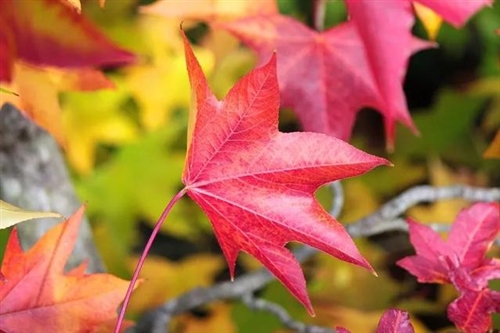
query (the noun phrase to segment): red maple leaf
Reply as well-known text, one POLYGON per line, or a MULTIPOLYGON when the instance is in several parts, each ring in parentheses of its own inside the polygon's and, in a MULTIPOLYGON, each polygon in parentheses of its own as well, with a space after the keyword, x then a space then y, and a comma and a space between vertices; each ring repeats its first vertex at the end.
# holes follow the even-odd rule
POLYGON ((380 320, 376 332, 379 333, 413 333, 415 332, 410 320, 408 312, 402 310, 396 309, 389 309, 385 311, 380 320))
POLYGON ((66 274, 62 271, 73 249, 84 210, 83 206, 71 218, 48 231, 29 251, 22 251, 15 227, 10 235, 1 269, 5 276, 5 280, 0 280, 0 332, 93 332, 98 330, 116 317, 116 310, 128 286, 128 282, 107 274, 85 274, 86 262, 66 274))
POLYGON ((484 332, 491 324, 490 314, 499 311, 499 293, 488 289, 488 280, 500 278, 500 260, 485 258, 486 254, 500 232, 500 222, 499 203, 477 203, 459 214, 451 229, 447 241, 443 241, 437 232, 433 231, 430 227, 409 221, 410 240, 415 248, 417 255, 401 259, 397 264, 416 276, 419 282, 451 283, 462 295, 448 307, 449 318, 461 329, 471 332, 484 332))
MULTIPOLYGON (((371 0, 346 0, 347 7, 351 23, 358 34, 365 51, 368 65, 374 77, 379 95, 382 101, 382 105, 369 105, 379 109, 385 115, 385 123, 389 146, 392 145, 395 134, 395 120, 402 122, 410 128, 414 129, 406 107, 406 103, 401 84, 404 78, 408 60, 410 56, 415 50, 415 39, 411 34, 411 30, 414 23, 414 15, 411 0, 386 1, 382 3, 371 0)), ((434 10, 446 21, 458 27, 464 24, 469 17, 485 5, 490 4, 493 0, 467 0, 459 1, 437 0, 418 0, 418 2, 434 10)), ((425 45, 421 43, 420 48, 425 45)))
MULTIPOLYGON (((363 107, 372 107, 378 109, 385 117, 388 130, 389 141, 392 142, 394 135, 392 128, 395 120, 399 120, 409 127, 415 129, 407 108, 402 86, 407 60, 412 53, 428 45, 410 36, 408 32, 403 36, 378 32, 370 41, 389 44, 397 48, 407 48, 404 57, 396 58, 392 55, 385 59, 383 64, 376 64, 375 55, 370 53, 370 46, 366 44, 365 36, 354 20, 334 27, 323 32, 318 32, 307 27, 293 18, 278 15, 248 17, 228 23, 217 25, 232 33, 257 52, 261 63, 267 61, 274 50, 278 52, 278 73, 283 107, 291 107, 297 114, 305 130, 324 133, 346 140, 350 137, 357 113, 363 107)), ((383 7, 394 14, 401 29, 411 26, 412 21, 401 19, 409 8, 403 8, 397 12, 398 5, 393 1, 385 3, 383 7)), ((373 6, 381 6, 375 1, 373 6)), ((365 24, 372 24, 370 19, 365 24)), ((379 29, 384 29, 383 23, 379 29)))
POLYGON ((386 159, 367 154, 336 138, 319 133, 282 133, 278 131, 279 93, 275 56, 264 66, 253 71, 240 80, 229 92, 223 101, 218 101, 212 92, 185 35, 184 38, 186 62, 193 95, 188 130, 188 151, 182 180, 185 186, 168 204, 156 225, 139 260, 126 295, 115 332, 119 329, 135 282, 155 237, 173 205, 186 193, 201 206, 211 221, 216 236, 228 263, 232 278, 239 251, 246 251, 265 265, 306 308, 313 315, 313 309, 307 294, 305 280, 299 264, 292 254, 285 246, 289 241, 297 241, 314 247, 345 261, 373 270, 367 261, 361 255, 344 227, 322 208, 315 198, 314 193, 320 186, 333 181, 362 174, 379 165, 391 165, 386 159))
POLYGON ((291 253, 284 245, 290 241, 296 241, 313 246, 342 260, 372 269, 359 253, 343 226, 327 213, 313 197, 318 187, 332 181, 361 174, 379 165, 389 164, 386 160, 365 153, 340 140, 318 133, 282 133, 278 131, 279 90, 276 74, 276 56, 272 57, 268 64, 250 73, 234 86, 223 101, 218 101, 210 90, 205 77, 188 43, 185 38, 186 60, 197 112, 194 121, 183 178, 186 193, 201 206, 211 221, 217 238, 229 265, 230 272, 233 277, 235 264, 239 251, 244 251, 254 256, 268 268, 311 313, 313 312, 305 287, 305 282, 300 266, 291 253))
POLYGON ((135 59, 134 55, 116 46, 91 22, 87 19, 66 1, 56 0, 22 1, 10 0, 0 0, 1 7, 0 16, 0 74, 0 81, 11 81, 14 61, 18 59, 37 65, 44 65, 60 67, 81 67, 118 65, 131 62, 135 59))

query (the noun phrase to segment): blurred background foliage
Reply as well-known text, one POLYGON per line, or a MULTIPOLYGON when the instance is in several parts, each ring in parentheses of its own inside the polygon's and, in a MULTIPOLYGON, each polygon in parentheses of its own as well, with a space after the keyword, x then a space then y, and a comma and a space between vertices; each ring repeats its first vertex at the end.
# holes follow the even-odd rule
MULTIPOLYGON (((83 12, 94 21, 115 41, 140 55, 140 61, 135 65, 105 73, 116 83, 117 89, 90 93, 61 93, 64 129, 67 140, 66 155, 80 199, 88 203, 88 213, 94 229, 96 242, 109 271, 129 279, 144 244, 166 203, 182 188, 181 177, 186 148, 185 142, 190 99, 190 92, 179 29, 180 21, 195 45, 195 52, 217 96, 221 99, 229 88, 256 63, 255 55, 224 32, 210 29, 203 21, 180 16, 169 18, 140 13, 139 7, 154 2, 133 0, 107 1, 103 11, 96 1, 83 1, 83 12)), ((482 10, 463 29, 457 30, 444 23, 436 37, 439 47, 412 56, 405 84, 408 104, 421 135, 417 137, 399 125, 395 151, 391 155, 385 151, 382 119, 374 110, 362 110, 358 119, 352 144, 366 151, 387 157, 395 164, 395 168, 378 168, 367 175, 343 181, 346 202, 340 221, 348 223, 375 211, 379 205, 406 189, 419 184, 447 185, 456 183, 483 186, 500 186, 500 164, 498 160, 484 158, 483 154, 500 126, 500 37, 493 32, 500 27, 500 7, 497 1, 493 7, 482 10)), ((452 326, 446 317, 446 306, 456 295, 450 286, 421 285, 393 263, 398 259, 413 252, 405 233, 391 233, 356 241, 362 252, 378 272, 378 278, 358 268, 321 254, 304 265, 313 304, 317 312, 317 318, 310 318, 301 306, 277 283, 272 283, 258 295, 283 305, 298 320, 333 327, 341 325, 355 332, 372 332, 386 307, 399 307, 410 311, 413 324, 418 332, 433 331, 444 332, 452 326)), ((187 198, 183 198, 175 207, 165 223, 142 272, 147 281, 134 293, 129 312, 135 317, 171 298, 193 288, 228 279, 227 268, 206 216, 187 198)), ((267 313, 255 312, 240 303, 219 302, 177 318, 172 325, 173 332, 285 332, 279 321, 267 313)), ((408 214, 423 222, 450 222, 467 203, 460 199, 413 208, 408 214)), ((311 1, 281 0, 277 2, 281 12, 311 23, 311 1)), ((347 19, 343 1, 328 1, 324 25, 329 27, 347 19)), ((261 267, 252 259, 242 254, 236 271, 240 274, 261 267)), ((282 113, 281 129, 285 131, 300 128, 292 112, 282 113)), ((330 205, 331 195, 326 187, 317 193, 325 207, 330 205)), ((419 37, 429 39, 422 23, 417 21, 413 31, 419 37)))

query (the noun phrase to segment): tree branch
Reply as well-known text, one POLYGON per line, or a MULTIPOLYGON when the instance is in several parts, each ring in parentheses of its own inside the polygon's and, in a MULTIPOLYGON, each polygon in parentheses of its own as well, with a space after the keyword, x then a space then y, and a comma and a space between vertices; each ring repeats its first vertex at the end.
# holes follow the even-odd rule
MULTIPOLYGON (((448 199, 461 198, 472 202, 487 201, 500 201, 500 188, 481 188, 462 185, 445 187, 420 186, 409 189, 385 204, 378 210, 372 214, 346 227, 352 237, 365 237, 390 231, 397 230, 408 231, 404 219, 398 219, 406 210, 421 203, 438 201, 448 199)), ((262 269, 258 271, 249 273, 237 278, 232 282, 222 282, 208 288, 199 288, 191 290, 180 296, 170 300, 163 305, 145 314, 138 322, 136 327, 132 328, 131 332, 140 333, 144 332, 163 333, 172 317, 216 300, 238 299, 244 297, 249 301, 248 295, 261 288, 275 278, 266 270, 262 269)), ((294 253, 298 261, 304 262, 318 251, 308 246, 301 246, 294 253)), ((284 314, 277 308, 259 301, 256 306, 262 309, 272 308, 271 312, 280 318, 284 314)), ((332 188, 335 192, 334 197, 333 212, 340 212, 335 202, 341 194, 341 187, 331 184, 332 188)), ((288 321, 286 314, 284 321, 288 321)))
POLYGON ((270 313, 276 316, 286 327, 291 329, 299 333, 334 333, 337 331, 332 329, 313 325, 308 325, 298 321, 295 321, 285 309, 279 305, 259 298, 255 298, 253 294, 250 293, 243 296, 242 299, 243 303, 252 309, 256 310, 265 311, 270 313))
POLYGON ((454 186, 441 187, 425 186, 419 186, 411 188, 383 205, 378 211, 354 223, 347 225, 346 228, 352 237, 363 237, 378 234, 385 231, 379 231, 380 227, 385 225, 389 222, 395 220, 407 210, 412 207, 422 203, 428 203, 448 199, 461 198, 473 202, 483 202, 500 201, 500 188, 481 188, 463 185, 456 185, 454 186))
MULTIPOLYGON (((78 209, 81 204, 76 195, 60 150, 53 138, 46 132, 24 116, 20 111, 10 104, 4 104, 0 111, 0 198, 14 205, 30 210, 57 212, 68 218, 78 209)), ((66 267, 68 269, 75 267, 84 260, 88 260, 87 273, 103 272, 105 269, 94 243, 89 222, 85 217, 80 227, 75 247, 66 267)), ((17 226, 23 248, 30 248, 49 229, 62 221, 58 219, 46 219, 22 223, 17 226)))

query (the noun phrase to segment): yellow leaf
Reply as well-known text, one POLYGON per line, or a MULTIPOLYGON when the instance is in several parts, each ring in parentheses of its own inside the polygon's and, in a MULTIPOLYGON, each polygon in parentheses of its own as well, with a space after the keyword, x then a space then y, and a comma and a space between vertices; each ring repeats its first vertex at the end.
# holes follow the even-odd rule
POLYGON ((349 223, 355 221, 372 213, 379 207, 379 203, 373 192, 371 190, 369 185, 359 179, 347 179, 343 184, 345 196, 345 202, 341 218, 342 222, 349 223), (360 204, 360 198, 364 198, 361 206, 360 204))
MULTIPOLYGON (((158 306, 167 300, 194 288, 208 286, 212 284, 215 275, 223 265, 223 260, 217 256, 206 254, 199 254, 187 258, 179 262, 172 262, 164 258, 156 256, 148 256, 143 267, 140 276, 146 281, 133 293, 129 306, 129 310, 133 312, 139 313, 151 308, 158 306)), ((138 258, 133 258, 130 262, 130 269, 134 268, 138 258)))
POLYGON ((58 218, 63 217, 59 214, 50 212, 30 211, 24 210, 1 200, 0 201, 0 229, 7 228, 21 222, 28 220, 39 218, 46 218, 53 217, 58 218))
POLYGON ((500 158, 500 130, 498 130, 493 140, 490 145, 484 153, 483 157, 488 158, 500 158))
MULTIPOLYGON (((149 63, 128 67, 126 83, 132 95, 138 103, 140 110, 140 122, 149 131, 160 128, 170 121, 171 116, 175 110, 181 109, 188 110, 191 97, 189 81, 187 74, 182 43, 179 35, 180 31, 178 22, 174 22, 156 17, 147 16, 142 18, 140 26, 150 58, 149 63)), ((211 73, 214 61, 212 52, 199 48, 195 48, 198 59, 205 72, 211 73)))
POLYGON ((210 20, 231 19, 244 16, 262 14, 274 14, 278 12, 275 0, 264 0, 256 1, 238 0, 234 1, 220 0, 192 0, 188 1, 180 0, 163 0, 142 8, 142 12, 160 15, 167 17, 198 20, 210 20))
POLYGON ((8 89, 15 92, 19 95, 2 95, 2 103, 7 102, 13 104, 23 112, 28 117, 55 137, 58 142, 64 146, 66 141, 62 130, 61 111, 59 101, 59 92, 64 91, 76 90, 89 91, 107 88, 113 88, 113 83, 108 80, 101 72, 91 69, 58 69, 50 67, 44 67, 29 65, 18 61, 15 65, 13 81, 8 87, 8 89))
POLYGON ((121 87, 115 91, 101 91, 93 93, 92 96, 80 93, 67 93, 64 97, 64 110, 62 119, 64 131, 67 141, 66 151, 69 160, 73 167, 79 172, 83 174, 89 173, 93 168, 95 161, 95 149, 98 144, 103 143, 113 145, 117 145, 129 142, 137 137, 137 127, 130 117, 126 116, 120 108, 126 101, 127 95, 121 87))
POLYGON ((442 19, 439 15, 429 8, 417 2, 413 2, 414 8, 417 16, 421 21, 428 35, 431 40, 435 40, 442 24, 442 19))

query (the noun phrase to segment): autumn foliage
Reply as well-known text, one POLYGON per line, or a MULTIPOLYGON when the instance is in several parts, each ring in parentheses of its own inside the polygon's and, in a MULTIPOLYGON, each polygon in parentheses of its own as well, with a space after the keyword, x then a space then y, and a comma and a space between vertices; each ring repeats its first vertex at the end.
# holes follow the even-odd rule
MULTIPOLYGON (((408 210, 406 250, 376 239, 353 241, 344 224, 373 213, 382 203, 407 188, 425 182, 438 186, 458 182, 479 186, 494 186, 499 181, 497 164, 483 164, 483 159, 500 157, 498 78, 477 79, 471 74, 462 74, 459 90, 440 90, 428 110, 415 113, 405 84, 412 55, 440 50, 439 31, 444 22, 458 29, 483 8, 492 6, 493 0, 435 1, 398 1, 347 0, 341 2, 309 1, 306 6, 290 1, 159 0, 144 6, 133 0, 109 1, 48 0, 30 1, 0 0, 0 102, 12 104, 56 139, 68 160, 80 197, 88 203, 96 240, 111 273, 131 279, 130 282, 106 273, 88 274, 85 263, 67 269, 85 207, 46 233, 32 248, 23 249, 14 225, 7 242, 0 273, 0 332, 117 332, 134 323, 124 320, 128 308, 137 315, 199 285, 208 286, 221 276, 232 279, 262 265, 283 285, 264 290, 298 318, 344 332, 359 330, 406 333, 422 332, 426 328, 418 306, 406 300, 409 284, 440 284, 455 296, 437 300, 433 310, 445 313, 444 318, 462 332, 484 332, 493 327, 492 314, 500 313, 500 293, 493 285, 500 277, 499 249, 491 249, 500 234, 499 203, 438 203, 408 210), (326 210, 324 185, 341 180, 346 190, 344 211, 340 217, 326 210), (152 244, 159 234, 183 245, 173 251, 194 251, 191 257, 181 254, 173 261, 166 260, 152 244), (321 251, 302 268, 290 249, 293 241, 321 251), (454 219, 445 240, 432 227, 416 220, 444 222, 454 219), (212 252, 211 242, 217 242, 229 268, 224 270, 221 257, 212 252), (473 143, 463 134, 478 123, 473 143), (402 268, 414 276, 395 282, 402 268), (139 238, 143 228, 150 234, 148 241, 139 238), (325 14, 336 22, 325 28, 325 14), (366 113, 365 108, 376 110, 382 118, 366 113), (410 131, 395 131, 399 122, 410 131), (304 308, 316 319, 304 319, 304 308), (335 8, 340 13, 329 14, 327 8, 335 8), (417 254, 408 255, 410 243, 417 254), (145 246, 141 255, 132 252, 145 246), (425 28, 430 38, 418 31, 425 28), (447 168, 443 159, 456 168, 447 168), (479 149, 480 157, 471 154, 479 149)), ((190 313, 171 325, 188 333, 206 329, 232 332, 261 324, 253 315, 226 303, 205 308, 207 320, 190 313)), ((7 228, 25 220, 58 214, 25 211, 0 200, 0 228, 7 228)), ((480 31, 493 46, 498 22, 488 16, 480 31)), ((481 71, 500 73, 497 60, 491 60, 481 71)), ((262 332, 277 330, 264 321, 262 332)))
POLYGON ((107 274, 85 274, 86 264, 83 263, 69 271, 65 272, 64 268, 74 246, 84 211, 82 206, 71 218, 55 227, 45 234, 38 243, 26 252, 22 250, 15 227, 10 236, 2 263, 4 278, 0 286, 0 331, 5 332, 104 332, 116 321, 116 309, 122 299, 129 282, 107 274))
POLYGON ((451 283, 460 293, 460 297, 452 302, 448 308, 448 316, 456 325, 460 329, 467 332, 485 332, 491 325, 490 313, 500 312, 500 292, 489 289, 488 282, 500 276, 500 260, 496 258, 487 258, 486 255, 492 244, 500 233, 500 206, 496 204, 487 204, 479 203, 459 213, 449 233, 447 241, 443 241, 438 233, 427 226, 409 220, 410 239, 415 248, 417 255, 399 260, 398 265, 404 268, 417 277, 419 282, 426 283, 451 283))

